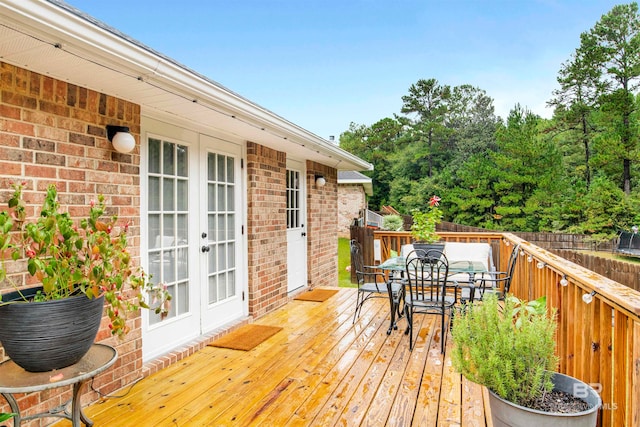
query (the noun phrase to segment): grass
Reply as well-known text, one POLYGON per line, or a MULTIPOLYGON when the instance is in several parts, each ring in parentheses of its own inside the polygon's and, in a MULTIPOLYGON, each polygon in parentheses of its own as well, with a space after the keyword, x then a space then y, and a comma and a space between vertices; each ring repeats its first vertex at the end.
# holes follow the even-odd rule
POLYGON ((351 266, 349 239, 347 238, 338 238, 338 286, 343 287, 355 287, 355 284, 351 284, 351 275, 350 271, 347 271, 347 266, 351 266))

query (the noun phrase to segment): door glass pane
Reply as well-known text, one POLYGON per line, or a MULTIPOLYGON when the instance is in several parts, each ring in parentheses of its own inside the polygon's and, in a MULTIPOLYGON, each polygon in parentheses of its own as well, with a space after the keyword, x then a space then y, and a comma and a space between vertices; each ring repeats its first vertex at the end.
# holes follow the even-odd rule
POLYGON ((149 211, 156 211, 160 210, 160 179, 157 177, 149 177, 148 184, 148 207, 149 211))
POLYGON ((234 193, 235 189, 234 186, 230 185, 228 186, 227 187, 227 210, 232 212, 235 208, 234 199, 234 193))
POLYGON ((220 214, 219 216, 218 214, 218 225, 217 230, 218 228, 218 234, 216 238, 217 241, 222 241, 226 240, 226 231, 225 216, 224 214, 220 214))
POLYGON ((163 161, 163 170, 162 172, 166 175, 174 175, 175 165, 175 144, 168 142, 163 142, 163 156, 162 154, 163 161))
POLYGON ((208 227, 209 244, 210 250, 208 258, 209 262, 208 270, 209 278, 209 303, 212 304, 236 296, 237 288, 235 282, 236 258, 235 253, 236 247, 236 220, 233 211, 236 205, 235 196, 235 182, 236 158, 221 154, 209 153, 207 161, 208 179, 207 185, 208 227))
POLYGON ((185 245, 188 241, 188 218, 187 214, 181 214, 177 216, 177 234, 176 236, 178 245, 185 245))
POLYGON ((149 150, 148 169, 150 173, 160 173, 160 140, 152 138, 149 141, 149 150))
POLYGON ((226 181, 229 183, 233 183, 235 182, 234 177, 234 166, 233 159, 229 157, 227 157, 227 177, 226 181))
POLYGON ((149 242, 149 249, 156 249, 161 247, 159 238, 161 230, 160 221, 160 214, 148 214, 148 224, 149 234, 148 238, 149 242))
POLYGON ((221 182, 225 182, 225 156, 219 155, 217 157, 217 181, 221 182))
POLYGON ((163 181, 163 211, 171 211, 175 210, 176 206, 175 207, 174 190, 175 180, 171 178, 164 178, 163 181))
POLYGON ((187 148, 179 145, 177 147, 177 175, 181 177, 188 177, 188 169, 187 148))
POLYGON ((217 205, 219 211, 223 211, 226 210, 226 194, 225 187, 222 183, 217 186, 217 192, 218 198, 217 196, 218 201, 217 205))
POLYGON ((216 185, 214 184, 208 184, 207 189, 208 187, 208 210, 211 211, 215 211, 216 207, 216 185))
POLYGON ((178 269, 177 274, 177 280, 184 280, 188 278, 188 248, 183 247, 177 249, 177 265, 178 269))
POLYGON ((226 237, 227 240, 232 241, 233 241, 234 235, 233 235, 235 228, 235 216, 232 214, 228 214, 227 217, 227 229, 228 233, 226 237))
POLYGON ((163 141, 156 139, 149 139, 148 189, 149 211, 147 221, 149 226, 148 243, 149 272, 154 283, 163 283, 172 296, 171 308, 168 316, 164 319, 152 312, 149 317, 151 325, 189 312, 189 262, 188 258, 189 210, 188 189, 189 185, 188 154, 188 147, 169 141, 163 141))
POLYGON ((286 216, 288 229, 296 228, 300 228, 300 191, 299 187, 300 175, 298 171, 289 170, 287 173, 287 209, 286 216))
POLYGON ((184 211, 188 211, 188 181, 184 180, 180 180, 176 182, 178 187, 177 190, 177 210, 184 211))

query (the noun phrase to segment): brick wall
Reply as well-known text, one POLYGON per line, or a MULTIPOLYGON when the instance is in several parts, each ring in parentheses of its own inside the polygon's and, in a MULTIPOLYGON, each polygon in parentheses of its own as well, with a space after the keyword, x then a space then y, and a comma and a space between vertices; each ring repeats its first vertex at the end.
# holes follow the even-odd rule
POLYGON ((287 302, 287 273, 286 262, 287 244, 286 203, 286 154, 248 141, 247 147, 248 205, 248 264, 249 314, 255 317, 260 317, 287 302))
POLYGON ((308 279, 311 287, 324 286, 337 286, 338 281, 337 268, 338 219, 337 204, 338 200, 337 179, 337 171, 333 168, 308 161, 307 166, 307 182, 308 238, 308 279), (326 180, 326 186, 316 189, 315 181, 315 174, 322 174, 326 180))
MULTIPOLYGON (((11 192, 9 182, 25 181, 25 199, 33 213, 40 205, 47 187, 53 183, 58 188, 60 204, 75 217, 87 214, 90 201, 100 193, 104 194, 110 213, 119 215, 121 224, 131 219, 129 246, 133 257, 139 257, 140 180, 138 147, 130 154, 116 153, 107 139, 105 125, 110 124, 128 126, 137 141, 140 133, 140 106, 17 67, 0 62, 0 205, 4 208, 11 192)), ((113 368, 97 378, 94 386, 99 387, 102 393, 108 393, 121 388, 139 376, 142 365, 140 316, 130 319, 131 332, 123 343, 111 337, 107 327, 108 321, 104 318, 97 340, 117 347, 120 356, 113 368)), ((21 396, 20 407, 29 409, 25 414, 37 412, 59 405, 71 396, 68 388, 21 396)), ((25 275, 17 275, 17 283, 29 283, 25 275)), ((85 395, 83 400, 96 400, 97 394, 85 395)), ((0 412, 9 408, 0 406, 0 412)), ((3 283, 0 288, 11 286, 3 283)))
POLYGON ((349 238, 350 234, 350 226, 352 225, 354 218, 358 218, 361 210, 365 208, 366 204, 366 198, 364 188, 361 184, 340 184, 338 187, 338 236, 341 237, 349 238))

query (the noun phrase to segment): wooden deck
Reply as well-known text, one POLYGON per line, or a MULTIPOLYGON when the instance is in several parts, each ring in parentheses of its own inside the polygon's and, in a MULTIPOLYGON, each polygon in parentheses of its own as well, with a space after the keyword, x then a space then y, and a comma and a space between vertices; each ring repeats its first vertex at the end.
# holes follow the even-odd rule
MULTIPOLYGON (((402 319, 397 330, 388 336, 389 309, 387 299, 377 299, 367 302, 358 321, 353 326, 352 317, 356 296, 355 289, 340 289, 339 293, 322 303, 294 300, 282 308, 258 320, 258 324, 282 326, 283 330, 249 352, 209 347, 115 394, 122 397, 108 398, 86 408, 85 413, 99 426, 420 426, 491 426, 490 419, 485 420, 485 394, 480 387, 467 381, 454 372, 448 357, 440 354, 440 331, 434 316, 415 316, 420 323, 416 347, 410 353, 408 338, 403 332, 406 322, 402 319)), ((55 425, 69 426, 66 421, 55 425)))

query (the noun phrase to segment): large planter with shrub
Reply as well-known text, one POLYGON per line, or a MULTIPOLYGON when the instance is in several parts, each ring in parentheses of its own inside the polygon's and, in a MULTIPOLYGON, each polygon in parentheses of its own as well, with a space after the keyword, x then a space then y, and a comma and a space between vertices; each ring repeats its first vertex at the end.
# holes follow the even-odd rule
POLYGON ((490 402, 493 425, 498 427, 505 426, 521 427, 570 426, 596 427, 598 410, 602 401, 593 388, 574 378, 554 372, 558 363, 555 338, 556 326, 555 312, 547 313, 545 296, 530 302, 521 301, 508 293, 502 302, 495 293, 487 293, 482 300, 469 304, 456 314, 452 331, 454 343, 452 358, 454 368, 469 380, 487 387, 490 393, 490 402))
MULTIPOLYGON (((77 363, 91 348, 100 326, 104 305, 104 297, 90 298, 81 293, 71 297, 58 300, 35 302, 25 302, 17 291, 2 296, 3 303, 0 308, 0 341, 7 355, 18 365, 30 372, 43 372, 62 368, 77 363)), ((23 290, 22 295, 29 301, 42 287, 23 290)))

